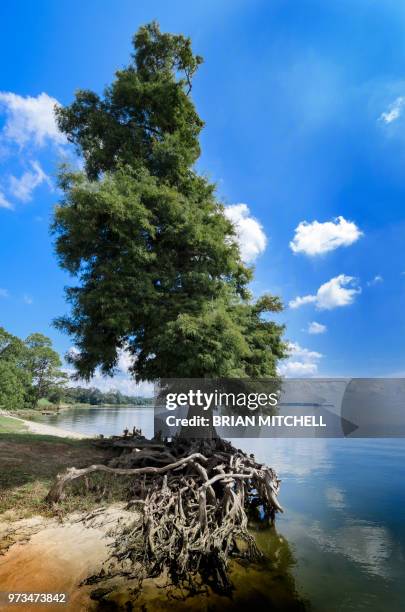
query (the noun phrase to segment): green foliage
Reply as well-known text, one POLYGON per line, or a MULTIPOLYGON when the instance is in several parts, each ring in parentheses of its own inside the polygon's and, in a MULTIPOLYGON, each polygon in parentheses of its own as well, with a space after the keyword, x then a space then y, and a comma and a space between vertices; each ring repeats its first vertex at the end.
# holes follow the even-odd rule
POLYGON ((0 407, 8 409, 16 409, 24 406, 26 398, 27 389, 17 368, 12 363, 0 360, 0 407))
POLYGON ((86 388, 82 387, 72 387, 64 389, 63 394, 64 401, 74 404, 76 403, 80 404, 82 403, 92 405, 141 405, 151 403, 152 399, 148 398, 129 396, 123 394, 117 390, 111 390, 104 393, 98 389, 93 387, 86 388))
POLYGON ((248 290, 253 271, 242 263, 233 226, 223 213, 223 207, 216 198, 214 185, 196 172, 194 165, 200 154, 198 136, 203 125, 190 98, 192 79, 202 59, 193 55, 189 38, 161 33, 156 22, 140 28, 134 39, 134 52, 130 66, 116 73, 116 78, 101 97, 90 91, 79 91, 72 105, 56 110, 59 128, 77 148, 85 162, 85 172, 73 172, 64 166, 60 173, 60 184, 65 196, 55 211, 53 228, 60 265, 78 278, 78 284, 66 291, 72 314, 57 320, 58 327, 73 336, 80 353, 70 357, 82 377, 90 378, 98 366, 106 374, 114 373, 120 348, 127 348, 134 357, 133 374, 139 380, 152 380, 163 377, 244 376, 273 376, 277 359, 284 356, 285 346, 281 339, 283 327, 267 319, 266 313, 280 311, 279 299, 267 296, 254 303, 248 290))
POLYGON ((116 169, 118 161, 134 168, 146 167, 152 174, 166 179, 170 177, 172 183, 176 183, 198 157, 200 152, 198 136, 203 124, 188 96, 191 86, 191 80, 202 59, 192 53, 190 40, 184 37, 161 34, 155 22, 139 29, 133 40, 135 51, 131 64, 127 68, 116 72, 116 79, 101 98, 90 90, 79 90, 72 105, 56 110, 59 127, 77 147, 80 154, 84 155, 88 177, 95 180, 101 173, 116 169))
POLYGON ((31 380, 31 385, 30 398, 32 406, 35 407, 41 398, 45 398, 65 383, 68 377, 60 369, 62 365, 60 358, 57 352, 52 349, 52 343, 50 339, 42 334, 38 333, 33 333, 25 340, 25 344, 27 351, 27 357, 26 361, 31 380))
POLYGON ((25 407, 29 405, 35 407, 40 399, 52 394, 66 382, 67 376, 60 370, 61 364, 60 357, 52 348, 51 340, 40 333, 31 334, 24 342, 0 327, 0 406, 11 410, 25 407))
POLYGON ((24 343, 18 338, 7 332, 4 328, 0 328, 0 406, 9 409, 13 409, 23 407, 28 398, 28 394, 30 379, 26 366, 27 358, 27 352, 24 343))

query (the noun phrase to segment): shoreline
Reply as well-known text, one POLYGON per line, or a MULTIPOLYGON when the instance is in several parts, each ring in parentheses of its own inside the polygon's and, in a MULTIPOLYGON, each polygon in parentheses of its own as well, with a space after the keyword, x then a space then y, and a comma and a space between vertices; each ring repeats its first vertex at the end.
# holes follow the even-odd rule
POLYGON ((43 435, 47 435, 64 438, 81 439, 88 439, 95 438, 96 434, 92 435, 84 434, 67 430, 51 425, 35 421, 26 420, 16 416, 5 410, 0 410, 0 415, 13 419, 23 424, 28 429, 28 433, 43 435))

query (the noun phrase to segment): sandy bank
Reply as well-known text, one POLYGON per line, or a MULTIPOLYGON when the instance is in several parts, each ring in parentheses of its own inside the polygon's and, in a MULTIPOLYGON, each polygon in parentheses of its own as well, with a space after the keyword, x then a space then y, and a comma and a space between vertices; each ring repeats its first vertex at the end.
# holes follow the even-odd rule
MULTIPOLYGON (((83 523, 80 515, 71 515, 62 524, 56 519, 47 519, 39 516, 11 523, 0 523, 0 540, 8 549, 2 556, 0 551, 0 582, 2 591, 11 592, 39 592, 68 593, 68 600, 66 605, 61 606, 65 612, 75 612, 94 609, 95 603, 90 600, 90 592, 95 586, 80 586, 81 581, 90 575, 99 571, 109 552, 108 545, 112 540, 107 531, 118 521, 133 521, 136 517, 136 513, 125 511, 122 504, 114 504, 83 523)), ((55 609, 51 604, 35 605, 36 610, 48 610, 55 609)), ((27 605, 12 605, 14 611, 27 610, 27 605)))
POLYGON ((66 438, 81 439, 96 437, 96 435, 93 436, 71 431, 66 430, 50 425, 44 423, 36 422, 20 418, 12 415, 6 411, 1 411, 0 409, 0 414, 4 415, 11 419, 14 419, 25 425, 30 433, 60 437, 66 438))

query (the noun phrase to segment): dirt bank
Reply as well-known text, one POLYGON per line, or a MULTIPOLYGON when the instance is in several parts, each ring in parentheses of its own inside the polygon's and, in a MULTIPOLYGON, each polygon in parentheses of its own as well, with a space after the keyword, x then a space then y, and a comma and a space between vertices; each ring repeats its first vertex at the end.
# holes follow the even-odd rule
MULTIPOLYGON (((79 586, 82 580, 99 570, 108 553, 108 545, 111 540, 107 534, 110 527, 118 521, 134 520, 134 512, 125 512, 123 504, 114 504, 88 519, 84 524, 78 520, 84 515, 74 514, 69 516, 62 523, 56 519, 37 517, 0 525, 0 542, 7 543, 8 550, 0 557, 0 583, 2 592, 36 592, 68 593, 68 601, 66 605, 49 604, 35 605, 35 610, 52 610, 62 608, 70 612, 94 610, 96 604, 91 600, 89 595, 94 586, 79 586)), ((27 605, 12 605, 14 611, 27 612, 27 605)))
MULTIPOLYGON (((44 499, 57 474, 72 466, 79 468, 88 466, 93 463, 107 463, 111 458, 111 454, 98 446, 90 439, 81 439, 63 438, 59 436, 40 435, 27 432, 25 428, 15 430, 3 427, 6 431, 0 434, 0 522, 25 518, 39 514, 49 514, 49 509, 44 503, 44 499)), ((97 499, 100 495, 95 491, 90 497, 85 495, 85 491, 81 491, 81 495, 69 496, 62 509, 66 513, 77 511, 85 511, 99 503, 97 499)), ((7 418, 7 423, 18 423, 12 419, 7 418)), ((109 496, 106 502, 117 501, 109 496)))

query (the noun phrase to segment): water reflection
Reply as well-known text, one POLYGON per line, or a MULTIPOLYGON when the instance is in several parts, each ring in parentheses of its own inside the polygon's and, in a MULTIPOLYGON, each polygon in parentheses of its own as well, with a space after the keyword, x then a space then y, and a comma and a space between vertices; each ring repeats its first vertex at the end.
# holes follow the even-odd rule
POLYGON ((325 489, 325 496, 329 507, 338 510, 342 510, 346 507, 345 496, 344 492, 337 487, 331 486, 325 489))
POLYGON ((303 480, 315 471, 328 471, 331 467, 330 441, 327 439, 316 438, 310 439, 251 439, 235 441, 240 443, 244 449, 254 452, 259 461, 270 463, 283 478, 291 476, 298 479, 303 480))
POLYGON ((266 555, 264 562, 255 564, 236 561, 230 563, 230 578, 234 588, 230 596, 220 595, 209 587, 204 587, 193 593, 188 592, 186 588, 178 589, 169 586, 166 580, 159 585, 156 580, 144 580, 142 591, 133 602, 130 592, 131 583, 124 579, 116 583, 117 589, 115 593, 107 595, 107 599, 96 608, 100 612, 123 610, 153 610, 183 612, 220 612, 229 611, 244 612, 251 607, 257 612, 263 611, 306 612, 311 609, 309 602, 298 592, 292 571, 295 561, 289 542, 273 528, 256 525, 255 534, 260 547, 266 555), (131 603, 134 607, 128 603, 128 598, 131 603))
MULTIPOLYGON (((309 599, 313 610, 321 612, 353 611, 358 612, 402 612, 405 608, 405 585, 403 581, 405 550, 405 488, 403 474, 405 459, 405 439, 362 439, 253 439, 233 440, 234 444, 255 454, 258 459, 275 467, 283 481, 279 500, 287 512, 277 519, 277 533, 261 532, 257 534, 261 547, 268 551, 273 563, 258 574, 243 567, 240 583, 245 584, 256 584, 258 589, 273 585, 278 572, 276 560, 278 556, 286 561, 278 567, 285 578, 279 577, 284 586, 284 592, 297 590, 300 596, 309 599), (279 549, 273 548, 278 538, 282 538, 279 549)), ((49 422, 64 428, 89 433, 119 434, 126 427, 140 426, 148 437, 153 433, 153 410, 149 407, 120 408, 74 409, 54 417, 46 417, 49 422)), ((257 609, 290 609, 279 601, 257 609)))
POLYGON ((117 406, 115 407, 105 407, 83 408, 78 407, 62 411, 58 414, 54 415, 44 415, 40 417, 40 420, 67 430, 75 431, 89 435, 95 435, 102 434, 106 436, 116 435, 120 435, 126 427, 131 431, 134 426, 141 429, 146 437, 153 437, 153 408, 150 406, 127 406, 123 407, 117 406))
POLYGON ((349 519, 342 527, 326 532, 319 523, 315 522, 311 525, 306 526, 308 537, 313 538, 323 550, 342 554, 372 575, 389 578, 391 574, 390 568, 388 563, 392 553, 392 538, 387 528, 376 524, 363 521, 349 519))

